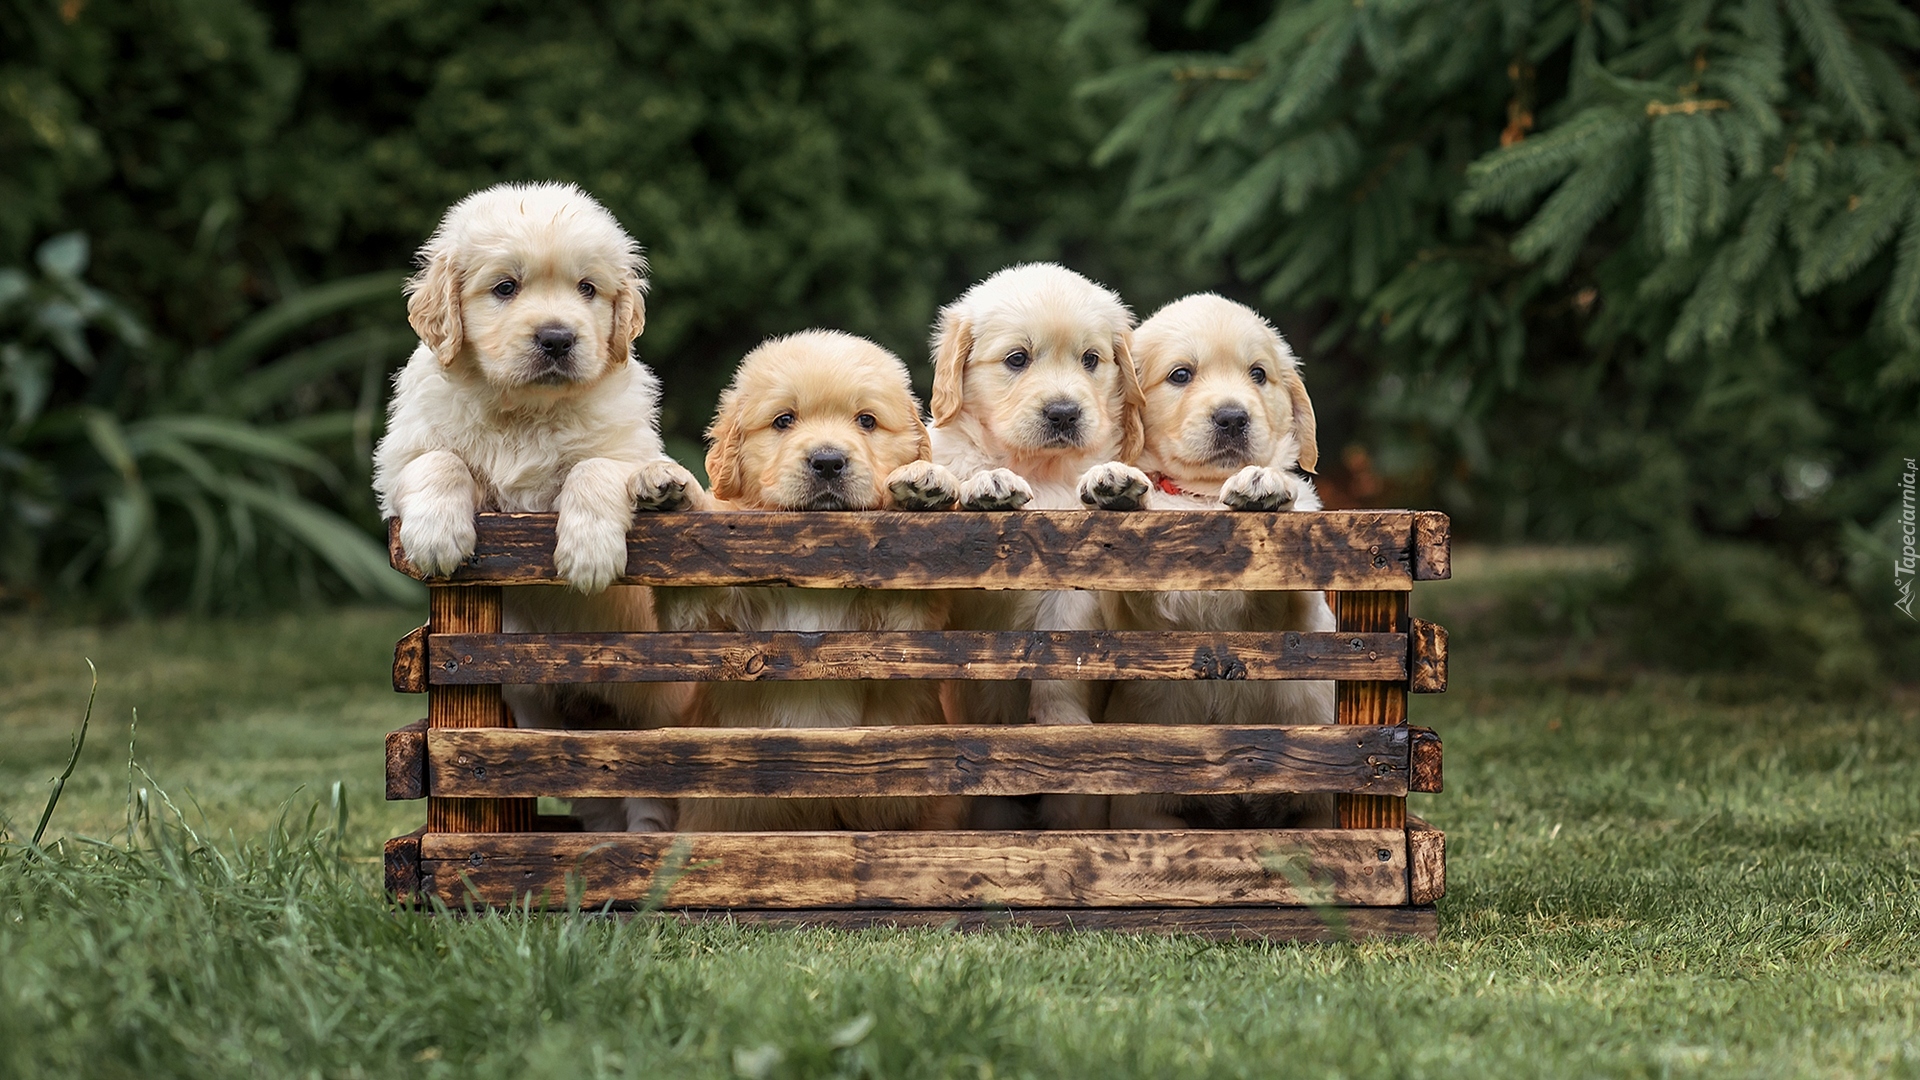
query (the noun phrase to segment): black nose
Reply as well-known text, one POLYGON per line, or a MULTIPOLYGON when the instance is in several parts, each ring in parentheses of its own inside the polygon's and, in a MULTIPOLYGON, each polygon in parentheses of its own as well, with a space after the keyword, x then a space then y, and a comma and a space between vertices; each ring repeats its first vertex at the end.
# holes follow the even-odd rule
POLYGON ((1249 414, 1246 409, 1238 406, 1224 406, 1214 410, 1211 417, 1217 436, 1237 440, 1245 438, 1249 424, 1249 414))
POLYGON ((1082 413, 1079 406, 1070 402, 1058 401, 1046 404, 1041 410, 1050 428, 1060 433, 1072 433, 1078 426, 1082 413))
POLYGON ((830 480, 839 478, 847 463, 847 455, 837 448, 823 448, 812 452, 808 459, 809 466, 820 478, 830 480))
POLYGON ((573 348, 576 336, 572 330, 556 326, 546 326, 535 330, 534 342, 549 359, 557 360, 564 358, 573 348))

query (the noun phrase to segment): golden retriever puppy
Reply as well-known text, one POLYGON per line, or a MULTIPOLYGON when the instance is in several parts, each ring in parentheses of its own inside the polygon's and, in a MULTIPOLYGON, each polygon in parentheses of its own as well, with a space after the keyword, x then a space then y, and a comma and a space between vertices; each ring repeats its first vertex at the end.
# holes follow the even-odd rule
MULTIPOLYGON (((421 342, 395 380, 387 429, 374 454, 374 485, 384 515, 401 519, 399 542, 414 565, 431 576, 448 574, 473 552, 477 511, 557 512, 556 568, 572 588, 508 588, 503 604, 506 631, 645 630, 655 625, 647 589, 608 586, 626 564, 626 535, 636 509, 677 509, 705 500, 695 479, 665 454, 657 429, 658 380, 631 355, 644 326, 645 263, 638 245, 600 204, 571 184, 501 184, 470 195, 451 208, 418 256, 419 271, 408 284, 409 319, 421 342)), ((670 722, 688 693, 676 685, 614 684, 594 689, 507 687, 508 704, 520 726, 656 726, 670 722)), ((630 822, 617 800, 586 800, 575 806, 594 828, 671 828, 671 805, 659 801, 630 822)))
MULTIPOLYGON (((768 341, 747 354, 720 400, 706 463, 714 494, 728 507, 746 510, 946 509, 954 503, 959 482, 928 460, 928 437, 903 364, 888 351, 864 339, 833 331, 810 331, 768 341)), ((944 598, 933 592, 743 587, 658 590, 662 625, 684 630, 933 630, 945 626, 944 598)), ((943 723, 937 684, 920 681, 706 682, 696 687, 685 721, 689 725, 790 728, 943 723)), ((964 808, 957 798, 851 798, 847 799, 683 799, 679 803, 678 826, 683 831, 957 828, 964 808)))
MULTIPOLYGON (((1146 482, 1116 463, 1133 460, 1141 448, 1141 389, 1131 360, 1133 315, 1115 293, 1057 264, 1026 264, 999 271, 941 310, 933 342, 932 458, 960 478, 962 509, 1082 509, 1084 489, 1099 488, 1102 503, 1118 505, 1141 495, 1146 482)), ((971 723, 1088 723, 1092 718, 1092 687, 1078 682, 963 682, 949 687, 956 719, 971 723)), ((956 594, 951 626, 962 629, 1041 630, 1098 629, 1098 605, 1093 593, 968 592, 956 594)))
MULTIPOLYGON (((1152 483, 1145 506, 1157 509, 1230 510, 1319 509, 1312 483, 1292 472, 1295 466, 1309 470, 1318 462, 1313 410, 1292 351, 1278 333, 1251 308, 1205 293, 1175 301, 1154 314, 1136 331, 1134 357, 1144 389, 1145 445, 1139 462, 1152 483)), ((1105 723, 1246 725, 1333 723, 1335 690, 1332 681, 1178 681, 1115 683, 1102 716, 1105 723)), ((1115 630, 1330 631, 1337 627, 1323 592, 1198 591, 1102 594, 1103 623, 1115 630)), ((1331 794, 1186 797, 1151 795, 1112 797, 1107 824, 1115 828, 1332 826, 1334 810, 1331 794)))

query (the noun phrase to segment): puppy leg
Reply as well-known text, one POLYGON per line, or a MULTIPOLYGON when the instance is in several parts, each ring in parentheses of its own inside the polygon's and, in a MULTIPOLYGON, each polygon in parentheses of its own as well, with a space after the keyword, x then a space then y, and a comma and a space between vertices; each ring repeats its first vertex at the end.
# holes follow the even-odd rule
POLYGON ((1034 492, 1023 478, 1005 468, 995 468, 974 474, 961 483, 959 495, 960 509, 973 511, 1017 510, 1032 500, 1034 492))
POLYGON ((633 465, 601 457, 578 462, 569 472, 554 505, 557 512, 555 559, 556 570, 578 592, 589 595, 600 593, 623 571, 626 561, 626 536, 633 514, 630 486, 633 465))
POLYGON ((1135 467, 1116 461, 1093 467, 1082 475, 1078 483, 1078 493, 1081 503, 1095 509, 1114 510, 1135 510, 1143 508, 1152 483, 1147 475, 1135 467))
POLYGON ((1220 501, 1229 509, 1241 511, 1279 511, 1291 509, 1298 504, 1304 491, 1311 489, 1309 483, 1288 471, 1259 466, 1247 466, 1225 482, 1220 491, 1220 501))
POLYGON ((446 576, 472 554, 476 538, 474 519, 481 506, 481 492, 465 462, 451 452, 442 450, 426 452, 405 464, 396 478, 392 506, 401 519, 400 542, 410 562, 428 576, 446 576))
MULTIPOLYGON (((1037 680, 1030 683, 1029 718, 1032 723, 1051 725, 1087 724, 1092 722, 1093 686, 1087 681, 1055 681, 1037 680)), ((1041 597, 1036 615, 1035 630, 1098 630, 1101 625, 1097 594, 1075 591, 1048 593, 1041 597)))
POLYGON ((673 832, 676 826, 676 800, 649 798, 631 798, 622 800, 624 813, 624 832, 673 832))
POLYGON ((960 482, 950 471, 929 461, 914 461, 895 470, 887 477, 886 486, 892 501, 899 510, 928 511, 946 510, 954 505, 958 497, 960 482))

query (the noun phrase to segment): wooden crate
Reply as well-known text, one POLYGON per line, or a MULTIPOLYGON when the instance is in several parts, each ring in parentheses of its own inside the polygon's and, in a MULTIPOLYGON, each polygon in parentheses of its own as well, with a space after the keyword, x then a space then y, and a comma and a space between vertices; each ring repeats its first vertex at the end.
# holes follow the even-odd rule
MULTIPOLYGON (((402 902, 584 904, 771 925, 1022 925, 1277 938, 1435 934, 1434 903, 1444 891, 1444 836, 1405 811, 1406 793, 1441 791, 1440 740, 1407 722, 1407 693, 1446 689, 1446 631, 1407 613, 1412 582, 1449 576, 1448 518, 1437 512, 1250 513, 1025 511, 1002 513, 642 513, 629 536, 626 584, 918 589, 1330 589, 1337 632, 841 632, 502 634, 501 586, 555 585, 553 515, 481 514, 475 555, 450 578, 430 580, 430 620, 396 647, 394 688, 428 694, 428 717, 387 738, 387 797, 429 800, 426 827, 387 843, 387 889, 402 902), (590 731, 515 730, 501 701, 499 684, 769 679, 1337 679, 1337 725, 1241 727, 1139 725, 590 731), (1023 795, 1048 794, 1337 792, 1339 829, 585 834, 569 819, 537 816, 536 797, 630 797, 1023 795)), ((389 543, 395 567, 415 574, 398 546, 396 522, 389 543)))

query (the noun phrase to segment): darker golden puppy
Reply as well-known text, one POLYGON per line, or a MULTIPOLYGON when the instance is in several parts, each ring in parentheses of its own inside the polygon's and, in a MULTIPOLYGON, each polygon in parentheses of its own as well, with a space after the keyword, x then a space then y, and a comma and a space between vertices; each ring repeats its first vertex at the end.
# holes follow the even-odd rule
MULTIPOLYGON (((839 332, 811 331, 767 342, 749 354, 722 396, 707 464, 714 494, 735 510, 834 511, 886 508, 929 510, 953 506, 959 485, 949 472, 928 460, 928 438, 902 362, 870 341, 839 332)), ((660 589, 661 624, 674 629, 825 631, 838 630, 933 630, 945 626, 945 601, 939 593, 786 588, 660 589)), ((685 720, 691 725, 791 728, 942 723, 936 684, 917 680, 701 683, 685 720)), ((679 828, 686 831, 956 828, 963 808, 957 799, 859 798, 853 799, 689 799, 679 802, 679 828)))

